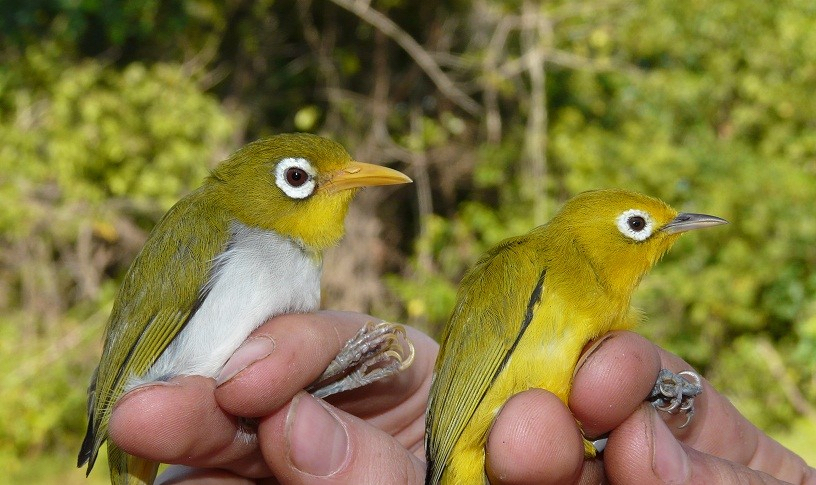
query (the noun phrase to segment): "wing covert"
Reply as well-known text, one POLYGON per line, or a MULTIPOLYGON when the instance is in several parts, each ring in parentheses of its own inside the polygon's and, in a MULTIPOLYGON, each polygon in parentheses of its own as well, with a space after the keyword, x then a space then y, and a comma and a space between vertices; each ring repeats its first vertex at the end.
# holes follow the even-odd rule
POLYGON ((205 186, 180 201, 162 218, 153 230, 141 251, 130 267, 117 296, 108 324, 103 354, 89 389, 89 428, 79 457, 80 465, 87 460, 92 465, 99 448, 106 438, 108 422, 112 408, 131 377, 144 374, 193 315, 206 295, 206 283, 209 277, 213 260, 229 244, 229 219, 222 209, 206 204, 205 186), (199 223, 191 226, 191 220, 199 223))
POLYGON ((437 483, 454 447, 493 381, 501 371, 532 318, 532 306, 540 300, 545 271, 524 248, 522 236, 507 240, 481 259, 462 280, 455 308, 441 338, 441 347, 433 382, 426 421, 427 432, 426 451, 428 458, 428 483, 437 483))

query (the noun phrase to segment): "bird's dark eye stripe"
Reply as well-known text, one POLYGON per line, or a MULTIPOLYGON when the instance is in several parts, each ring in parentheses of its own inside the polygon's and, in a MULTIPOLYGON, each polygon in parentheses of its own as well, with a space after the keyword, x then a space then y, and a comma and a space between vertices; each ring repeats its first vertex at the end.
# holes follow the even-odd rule
POLYGON ((631 216, 627 222, 629 227, 634 231, 639 232, 643 230, 646 226, 646 222, 644 218, 640 216, 631 216))

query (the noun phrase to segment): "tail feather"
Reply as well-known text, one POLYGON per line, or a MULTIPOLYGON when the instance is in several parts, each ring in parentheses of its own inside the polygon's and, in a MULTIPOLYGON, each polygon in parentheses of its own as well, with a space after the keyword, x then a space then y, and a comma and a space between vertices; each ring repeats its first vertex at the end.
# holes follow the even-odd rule
POLYGON ((94 410, 96 399, 95 387, 98 370, 97 366, 92 377, 87 391, 88 399, 88 426, 78 455, 77 464, 78 468, 88 463, 86 476, 89 474, 94 465, 101 443, 97 443, 97 422, 95 418, 94 410))
POLYGON ((81 467, 89 462, 88 471, 89 474, 96 457, 94 451, 94 438, 93 421, 89 420, 87 431, 81 446, 77 461, 77 467, 81 467))

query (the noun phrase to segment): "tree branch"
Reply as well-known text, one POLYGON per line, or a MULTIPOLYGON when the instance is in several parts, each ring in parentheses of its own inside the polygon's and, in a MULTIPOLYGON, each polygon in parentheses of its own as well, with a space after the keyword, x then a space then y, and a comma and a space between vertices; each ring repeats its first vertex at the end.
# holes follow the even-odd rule
POLYGON ((816 420, 816 410, 800 392, 794 380, 790 375, 787 369, 783 359, 778 350, 765 338, 759 338, 756 344, 757 349, 765 362, 774 378, 778 381, 784 393, 793 407, 799 414, 812 420, 816 420))
POLYGON ((366 2, 351 0, 330 0, 335 4, 353 13, 392 39, 406 51, 431 79, 444 96, 471 115, 476 115, 480 113, 481 109, 480 105, 473 99, 456 87, 452 80, 443 72, 432 56, 405 31, 383 14, 373 9, 366 2))
POLYGON ((536 2, 525 1, 522 8, 523 12, 522 22, 524 26, 521 39, 526 52, 537 52, 536 56, 525 56, 525 65, 530 81, 530 96, 525 138, 525 148, 529 177, 527 189, 533 202, 533 221, 536 226, 542 224, 546 221, 545 193, 547 172, 548 118, 546 92, 546 58, 547 46, 551 45, 551 28, 545 15, 539 12, 541 6, 536 2))

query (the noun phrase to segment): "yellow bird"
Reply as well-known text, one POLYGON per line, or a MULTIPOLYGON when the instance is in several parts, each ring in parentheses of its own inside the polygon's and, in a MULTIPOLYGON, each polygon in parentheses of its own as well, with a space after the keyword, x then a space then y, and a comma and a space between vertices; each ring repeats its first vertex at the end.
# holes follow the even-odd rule
MULTIPOLYGON (((102 357, 88 388, 88 428, 78 456, 78 467, 87 463, 90 474, 101 447, 108 439, 108 426, 115 403, 123 394, 139 386, 185 375, 217 376, 222 367, 251 332, 273 315, 315 311, 319 306, 323 250, 336 245, 344 233, 344 219, 355 193, 363 187, 408 183, 411 179, 395 170, 355 161, 340 144, 311 134, 295 133, 272 136, 246 145, 220 164, 199 188, 182 199, 159 221, 125 276, 108 321, 102 357)), ((363 327, 308 390, 320 398, 366 384, 404 369, 413 359, 412 344, 400 345, 404 331, 399 325, 385 323, 363 327)), ((124 453, 115 443, 107 441, 111 484, 152 484, 160 464, 124 453)))
MULTIPOLYGON (((631 295, 644 275, 667 252, 682 232, 727 223, 721 218, 701 214, 679 213, 658 199, 625 190, 598 190, 582 193, 568 201, 551 221, 522 236, 508 238, 487 252, 464 277, 459 287, 456 304, 441 339, 426 419, 427 484, 486 484, 485 451, 487 433, 500 408, 511 396, 531 388, 545 388, 567 403, 574 370, 584 345, 609 331, 633 328, 638 317, 630 308, 631 295)), ((700 392, 699 386, 663 371, 655 388, 657 409, 693 413, 693 396, 700 392)), ((595 455, 593 444, 584 439, 586 456, 595 455)))

